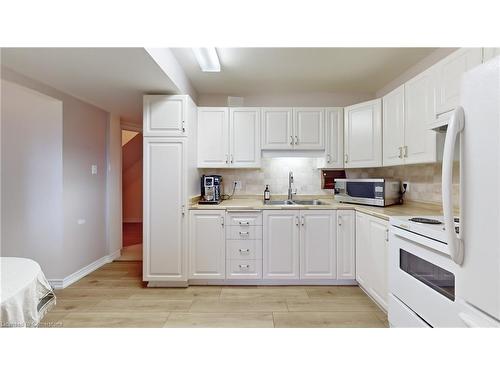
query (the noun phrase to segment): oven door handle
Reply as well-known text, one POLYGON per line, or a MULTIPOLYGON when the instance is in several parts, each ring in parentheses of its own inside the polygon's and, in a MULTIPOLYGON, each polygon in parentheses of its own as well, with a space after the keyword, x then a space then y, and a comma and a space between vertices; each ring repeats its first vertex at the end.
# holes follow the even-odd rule
POLYGON ((453 189, 452 185, 453 169, 453 161, 454 157, 456 140, 464 128, 464 109, 459 105, 452 114, 447 130, 443 154, 442 171, 442 193, 444 220, 448 248, 451 258, 456 264, 461 265, 464 257, 462 241, 455 232, 453 209, 453 189))

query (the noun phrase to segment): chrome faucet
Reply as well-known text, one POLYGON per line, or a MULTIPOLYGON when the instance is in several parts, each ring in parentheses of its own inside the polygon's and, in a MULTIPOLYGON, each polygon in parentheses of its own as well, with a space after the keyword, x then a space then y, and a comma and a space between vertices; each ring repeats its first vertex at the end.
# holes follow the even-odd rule
POLYGON ((289 172, 288 185, 288 195, 287 199, 290 201, 292 201, 292 196, 294 193, 292 187, 293 181, 294 183, 293 172, 291 171, 289 172))

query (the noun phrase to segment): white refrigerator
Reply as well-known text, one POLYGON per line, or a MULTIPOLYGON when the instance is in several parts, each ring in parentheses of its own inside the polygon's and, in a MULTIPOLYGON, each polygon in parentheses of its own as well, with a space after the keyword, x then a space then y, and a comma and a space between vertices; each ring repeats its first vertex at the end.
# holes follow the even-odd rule
POLYGON ((477 67, 463 75, 461 90, 461 104, 455 111, 448 125, 443 156, 442 186, 443 194, 443 208, 449 251, 458 267, 456 291, 459 318, 466 327, 487 327, 500 326, 500 57, 477 67), (460 145, 460 233, 456 235, 453 223, 452 185, 452 167, 457 138, 460 145))

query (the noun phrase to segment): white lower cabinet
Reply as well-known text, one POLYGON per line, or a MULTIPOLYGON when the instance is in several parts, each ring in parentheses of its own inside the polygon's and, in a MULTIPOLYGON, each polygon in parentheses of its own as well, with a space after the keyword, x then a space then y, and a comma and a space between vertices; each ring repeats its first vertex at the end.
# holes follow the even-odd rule
POLYGON ((144 235, 143 252, 144 256, 143 269, 143 281, 182 282, 187 282, 187 221, 185 216, 186 166, 187 152, 186 154, 187 143, 186 138, 144 137, 144 175, 143 179, 144 189, 143 203, 144 235))
POLYGON ((300 275, 299 268, 299 220, 300 210, 267 210, 263 212, 263 279, 273 280, 274 279, 299 279, 300 275))
POLYGON ((328 210, 312 210, 308 211, 300 211, 300 279, 335 279, 337 271, 336 266, 337 262, 336 257, 336 212, 328 210))
POLYGON ((388 235, 389 225, 387 221, 377 218, 373 216, 357 212, 356 215, 356 279, 366 292, 380 305, 387 310, 388 298, 388 288, 387 284, 388 274, 387 270, 388 248, 388 235))
POLYGON ((337 213, 337 271, 337 279, 355 279, 356 270, 355 251, 355 210, 338 210, 337 213))
POLYGON ((225 279, 225 247, 226 243, 225 234, 225 210, 192 210, 190 213, 190 227, 189 262, 190 266, 189 279, 225 279))

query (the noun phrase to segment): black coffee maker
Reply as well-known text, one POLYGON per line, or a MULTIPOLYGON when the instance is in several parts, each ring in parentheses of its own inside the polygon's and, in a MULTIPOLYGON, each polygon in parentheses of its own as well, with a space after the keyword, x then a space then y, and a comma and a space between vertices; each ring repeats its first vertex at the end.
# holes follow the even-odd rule
POLYGON ((198 202, 201 204, 219 204, 222 199, 222 176, 218 175, 202 175, 201 180, 201 200, 198 202))

